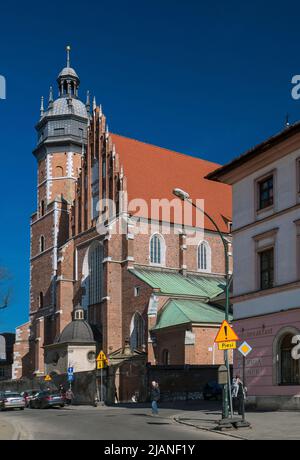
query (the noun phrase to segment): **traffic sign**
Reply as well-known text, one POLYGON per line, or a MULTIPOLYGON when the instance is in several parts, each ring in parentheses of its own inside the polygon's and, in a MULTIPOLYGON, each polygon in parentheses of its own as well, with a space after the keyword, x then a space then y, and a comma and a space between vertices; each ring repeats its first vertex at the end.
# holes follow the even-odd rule
POLYGON ((46 382, 52 381, 52 379, 50 375, 48 374, 47 374, 44 379, 44 381, 48 381, 46 382))
POLYGON ((252 350, 252 348, 245 340, 240 346, 238 349, 238 350, 245 358, 252 350))
POLYGON ((68 371, 67 369, 68 374, 73 374, 74 372, 74 368, 72 367, 68 367, 68 371))
POLYGON ((103 369, 104 367, 109 365, 109 362, 104 352, 102 351, 100 351, 96 359, 97 367, 97 369, 103 369))
POLYGON ((219 350, 223 350, 236 349, 237 345, 236 347, 236 341, 233 341, 229 342, 224 342, 218 343, 218 348, 219 350))
POLYGON ((240 340, 239 339, 239 338, 232 328, 226 320, 224 320, 219 330, 215 339, 215 343, 231 342, 240 340))
POLYGON ((74 381, 74 374, 68 374, 68 382, 70 382, 74 381))
POLYGON ((96 361, 108 361, 108 360, 104 352, 101 350, 98 355, 96 359, 96 361))

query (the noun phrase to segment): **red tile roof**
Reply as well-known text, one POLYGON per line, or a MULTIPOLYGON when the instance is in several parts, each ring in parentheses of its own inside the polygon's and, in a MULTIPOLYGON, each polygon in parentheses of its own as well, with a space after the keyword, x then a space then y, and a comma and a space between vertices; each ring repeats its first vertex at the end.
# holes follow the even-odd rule
MULTIPOLYGON (((128 201, 137 198, 145 199, 150 209, 151 199, 174 199, 172 191, 176 186, 188 192, 193 200, 200 199, 205 199, 205 211, 212 216, 223 232, 228 232, 228 227, 223 218, 231 220, 232 212, 231 187, 227 185, 213 182, 204 178, 218 167, 218 164, 135 140, 111 133, 112 140, 114 144, 127 180, 128 201)), ((208 219, 205 219, 205 229, 214 230, 214 228, 208 219)))

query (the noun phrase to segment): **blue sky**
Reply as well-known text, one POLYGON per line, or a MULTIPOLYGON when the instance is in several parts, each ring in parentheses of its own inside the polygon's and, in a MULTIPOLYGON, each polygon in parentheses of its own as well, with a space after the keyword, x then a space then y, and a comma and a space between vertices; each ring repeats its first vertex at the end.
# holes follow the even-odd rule
POLYGON ((36 141, 34 126, 38 119, 41 94, 47 97, 50 83, 55 85, 57 75, 65 63, 65 44, 72 45, 71 62, 81 78, 81 95, 84 99, 87 88, 101 102, 112 131, 214 161, 223 163, 283 128, 286 112, 294 122, 300 118, 300 102, 291 98, 291 77, 300 73, 299 2, 259 1, 243 2, 239 1, 165 0, 103 0, 42 3, 29 0, 25 2, 3 2, 1 6, 0 51, 0 75, 4 75, 7 81, 7 100, 0 100, 0 129, 1 175, 0 186, 2 215, 0 265, 6 266, 12 275, 8 283, 12 291, 11 307, 0 313, 0 330, 13 330, 15 326, 27 320, 29 292, 29 217, 36 207, 36 163, 31 153, 36 141))

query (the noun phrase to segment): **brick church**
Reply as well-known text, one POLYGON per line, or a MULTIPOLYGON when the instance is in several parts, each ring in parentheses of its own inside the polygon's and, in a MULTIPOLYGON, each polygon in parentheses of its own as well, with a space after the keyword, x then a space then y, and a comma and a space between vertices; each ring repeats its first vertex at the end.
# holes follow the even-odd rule
POLYGON ((194 208, 188 225, 183 226, 174 207, 184 205, 178 198, 176 202, 172 192, 176 186, 189 192, 192 200, 202 199, 207 213, 211 215, 228 239, 230 248, 231 190, 229 186, 205 180, 205 176, 219 166, 214 163, 111 133, 102 109, 87 95, 85 104, 79 97, 80 79, 70 63, 70 52, 67 48, 67 64, 57 77, 58 95, 51 87, 46 105, 42 98, 40 118, 37 124, 37 145, 33 152, 37 166, 37 207, 31 218, 30 294, 29 322, 16 328, 16 341, 14 352, 13 378, 17 379, 23 376, 41 376, 48 372, 63 373, 70 364, 78 371, 95 369, 95 354, 102 348, 111 360, 142 357, 145 363, 170 365, 183 364, 223 364, 223 354, 213 345, 217 329, 224 318, 224 255, 222 242, 209 220, 199 218, 194 208))

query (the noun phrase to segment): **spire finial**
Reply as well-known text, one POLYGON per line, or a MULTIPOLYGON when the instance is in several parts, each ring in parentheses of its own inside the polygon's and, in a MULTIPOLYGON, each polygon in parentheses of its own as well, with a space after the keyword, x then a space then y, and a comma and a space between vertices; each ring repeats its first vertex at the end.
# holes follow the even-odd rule
POLYGON ((96 107, 96 98, 94 95, 93 100, 93 111, 95 111, 96 107))
POLYGON ((48 107, 51 108, 52 108, 53 104, 53 90, 52 86, 50 86, 49 93, 49 98, 48 107))
POLYGON ((68 45, 66 46, 67 58, 67 66, 69 69, 70 65, 70 53, 71 49, 70 45, 68 45))
POLYGON ((90 111, 90 93, 91 92, 87 91, 86 102, 86 107, 88 114, 90 111))
POLYGON ((100 103, 99 110, 99 117, 102 117, 102 106, 100 103))
POLYGON ((40 113, 41 117, 43 116, 44 112, 44 98, 42 95, 41 100, 40 113))

